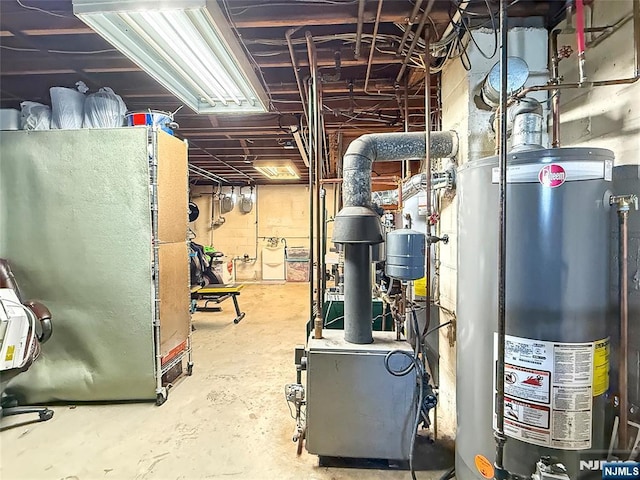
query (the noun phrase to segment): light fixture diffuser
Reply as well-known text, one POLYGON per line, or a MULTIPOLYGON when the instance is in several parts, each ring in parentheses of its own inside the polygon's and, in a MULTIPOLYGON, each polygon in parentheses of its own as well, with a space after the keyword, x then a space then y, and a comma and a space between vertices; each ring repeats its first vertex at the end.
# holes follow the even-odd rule
POLYGON ((253 161, 253 165, 255 169, 268 178, 274 180, 294 180, 300 178, 300 174, 294 164, 290 161, 284 160, 280 161, 262 160, 253 161))
POLYGON ((224 15, 214 0, 73 0, 74 14, 197 113, 209 114, 218 113, 258 113, 267 111, 268 99, 262 86, 228 24, 224 15))

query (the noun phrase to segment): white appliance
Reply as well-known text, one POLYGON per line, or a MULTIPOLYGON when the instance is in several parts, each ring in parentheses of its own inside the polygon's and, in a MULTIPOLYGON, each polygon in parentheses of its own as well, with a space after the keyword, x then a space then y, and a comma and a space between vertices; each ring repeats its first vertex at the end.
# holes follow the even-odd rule
POLYGON ((23 366, 25 352, 27 345, 30 324, 30 320, 15 293, 12 289, 5 288, 0 290, 0 372, 23 366))

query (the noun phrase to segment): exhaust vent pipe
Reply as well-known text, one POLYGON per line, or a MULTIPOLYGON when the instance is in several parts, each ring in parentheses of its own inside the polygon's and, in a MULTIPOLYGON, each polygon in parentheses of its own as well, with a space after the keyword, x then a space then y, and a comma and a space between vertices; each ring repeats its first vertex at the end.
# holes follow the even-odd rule
MULTIPOLYGON (((371 178, 373 161, 401 161, 426 158, 426 132, 402 133, 369 134, 359 137, 350 144, 343 158, 343 208, 335 218, 332 242, 344 245, 344 312, 345 340, 350 343, 361 344, 372 343, 371 263, 371 246, 384 242, 379 216, 371 209, 371 178)), ((454 131, 431 132, 429 149, 432 158, 446 158, 456 156, 458 148, 458 137, 454 131)))

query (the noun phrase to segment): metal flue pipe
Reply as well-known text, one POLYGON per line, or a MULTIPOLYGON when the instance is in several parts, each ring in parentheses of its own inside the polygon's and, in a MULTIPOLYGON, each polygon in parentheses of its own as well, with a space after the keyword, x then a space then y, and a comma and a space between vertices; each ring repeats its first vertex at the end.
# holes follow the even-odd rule
MULTIPOLYGON (((376 161, 401 161, 411 159, 424 159, 426 150, 426 133, 422 132, 401 132, 374 134, 366 134, 351 142, 343 158, 343 206, 371 206, 371 171, 372 163, 376 161)), ((456 155, 458 148, 458 138, 455 131, 444 131, 442 132, 431 132, 430 152, 433 158, 448 158, 456 155)))
MULTIPOLYGON (((350 343, 364 344, 373 342, 372 329, 371 275, 371 245, 381 243, 383 239, 379 217, 371 208, 371 184, 372 164, 377 161, 401 161, 424 158, 427 147, 425 132, 413 132, 409 133, 389 133, 364 135, 353 141, 349 146, 343 160, 343 208, 335 218, 333 237, 334 243, 344 244, 345 265, 344 270, 344 312, 345 340, 350 343)), ((458 145, 457 134, 453 131, 432 133, 429 148, 432 157, 439 158, 456 156, 458 145)))

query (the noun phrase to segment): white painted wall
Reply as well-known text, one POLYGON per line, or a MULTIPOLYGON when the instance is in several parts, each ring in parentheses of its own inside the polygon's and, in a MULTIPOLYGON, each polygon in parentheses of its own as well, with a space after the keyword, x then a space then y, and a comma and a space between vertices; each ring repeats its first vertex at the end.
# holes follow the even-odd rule
MULTIPOLYGON (((589 146, 607 148, 613 151, 616 157, 616 165, 640 164, 640 81, 630 85, 611 86, 570 90, 563 91, 561 95, 561 145, 566 146, 589 146)), ((586 72, 588 81, 597 81, 611 79, 632 77, 634 73, 633 38, 632 21, 628 21, 622 28, 593 48, 586 51, 586 72)), ((593 8, 586 11, 592 13, 592 26, 611 25, 632 12, 632 0, 627 0, 594 1, 593 8)), ((575 55, 560 62, 560 72, 566 82, 574 82, 579 79, 575 55)), ((560 35, 559 45, 571 45, 575 51, 575 35, 560 35)))

